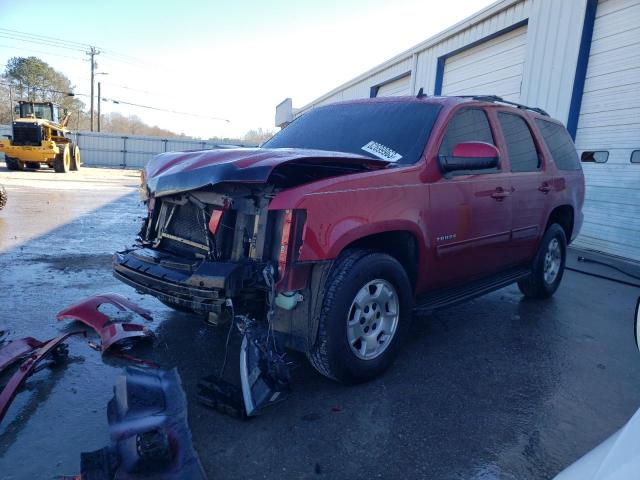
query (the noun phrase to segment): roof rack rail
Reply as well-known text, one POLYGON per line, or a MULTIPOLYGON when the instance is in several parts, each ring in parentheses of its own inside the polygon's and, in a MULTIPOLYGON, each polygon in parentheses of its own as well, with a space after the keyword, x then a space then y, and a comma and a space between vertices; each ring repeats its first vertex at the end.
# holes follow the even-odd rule
POLYGON ((540 108, 535 107, 531 107, 523 104, 506 100, 498 96, 494 95, 460 95, 459 98, 468 98, 480 101, 484 101, 494 103, 498 102, 509 105, 515 106, 520 109, 529 110, 540 114, 549 117, 550 115, 544 110, 540 108))

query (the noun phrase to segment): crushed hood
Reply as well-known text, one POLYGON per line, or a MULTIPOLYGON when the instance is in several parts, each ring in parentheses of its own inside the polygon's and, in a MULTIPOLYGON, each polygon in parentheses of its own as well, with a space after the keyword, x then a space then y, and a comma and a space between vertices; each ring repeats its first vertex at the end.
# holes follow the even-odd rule
POLYGON ((384 168, 389 162, 355 154, 317 150, 293 149, 238 148, 228 149, 164 153, 153 158, 145 168, 145 177, 150 196, 163 196, 202 188, 225 182, 266 183, 275 169, 283 165, 293 165, 328 170, 330 174, 341 175, 372 169, 384 168))

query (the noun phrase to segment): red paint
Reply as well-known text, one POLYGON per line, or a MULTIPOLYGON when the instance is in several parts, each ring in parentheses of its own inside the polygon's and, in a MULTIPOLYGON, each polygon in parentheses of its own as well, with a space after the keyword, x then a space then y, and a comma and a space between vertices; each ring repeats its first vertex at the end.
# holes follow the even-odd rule
POLYGON ((14 374, 0 394, 0 423, 21 386, 34 371, 40 361, 44 359, 57 347, 70 336, 74 335, 81 334, 86 336, 85 332, 76 331, 65 334, 52 339, 43 345, 24 362, 14 374))
POLYGON ((94 329, 98 334, 102 341, 100 348, 103 353, 113 345, 125 339, 132 338, 148 337, 152 336, 152 332, 143 325, 131 323, 113 323, 108 316, 98 310, 101 304, 110 304, 122 311, 131 310, 147 320, 153 320, 150 312, 138 306, 119 294, 111 293, 90 297, 59 312, 56 317, 58 321, 66 319, 78 320, 94 329))
POLYGON ((5 368, 18 360, 35 349, 40 348, 45 344, 31 337, 27 337, 12 341, 0 348, 0 372, 4 370, 5 368))
POLYGON ((472 158, 499 158, 499 152, 495 146, 484 142, 464 142, 458 144, 453 148, 452 155, 453 157, 472 158))

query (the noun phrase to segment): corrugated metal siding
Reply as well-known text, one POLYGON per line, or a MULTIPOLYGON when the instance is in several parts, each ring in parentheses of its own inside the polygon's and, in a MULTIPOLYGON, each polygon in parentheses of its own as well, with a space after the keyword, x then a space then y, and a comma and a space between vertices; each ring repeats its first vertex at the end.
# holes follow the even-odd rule
POLYGON ((576 241, 578 245, 640 261, 640 164, 630 164, 632 150, 640 149, 640 0, 601 0, 598 4, 587 73, 576 139, 576 146, 580 152, 587 150, 604 150, 609 152, 608 162, 604 164, 583 163, 587 188, 585 206, 585 223, 581 234, 576 241))
MULTIPOLYGON (((115 167, 136 168, 143 167, 154 155, 168 151, 177 151, 211 149, 218 148, 217 143, 188 139, 179 139, 175 138, 167 139, 156 137, 131 135, 127 136, 93 132, 79 132, 71 135, 72 140, 77 143, 81 151, 82 162, 86 165, 115 167)), ((0 125, 0 135, 11 135, 11 125, 0 125)))
POLYGON ((441 42, 419 53, 416 75, 416 88, 424 87, 425 91, 431 94, 434 92, 437 66, 437 59, 441 57, 507 28, 528 18, 534 0, 525 0, 512 5, 496 14, 456 34, 446 38, 441 42))
POLYGON ((525 57, 527 33, 527 27, 525 26, 504 34, 446 59, 445 63, 442 90, 443 95, 488 94, 494 94, 513 101, 519 101, 525 57))
POLYGON ((528 27, 526 56, 520 102, 544 108, 552 117, 567 122, 575 73, 586 6, 586 0, 535 0, 532 4, 528 27))
POLYGON ((404 77, 391 81, 380 86, 377 92, 377 97, 398 96, 403 96, 411 94, 410 89, 410 84, 411 76, 409 75, 404 76, 404 77))
POLYGON ((296 111, 296 117, 314 107, 331 103, 338 101, 369 97, 371 87, 382 84, 405 73, 410 72, 415 78, 413 90, 409 89, 409 95, 415 94, 422 86, 426 93, 433 94, 435 82, 437 58, 490 35, 528 18, 532 5, 536 0, 523 0, 517 3, 511 2, 498 2, 490 8, 498 8, 497 13, 454 34, 447 36, 445 32, 437 37, 443 37, 438 43, 430 44, 422 49, 418 47, 406 52, 391 65, 385 65, 380 70, 371 72, 356 81, 349 82, 338 90, 322 97, 296 111), (413 58, 413 54, 417 55, 417 61, 413 72, 413 58), (505 8, 501 8, 501 4, 506 4, 505 8))
POLYGON ((368 98, 370 95, 370 87, 382 84, 392 79, 411 71, 411 56, 391 66, 373 74, 362 81, 350 86, 327 97, 306 106, 296 112, 296 116, 300 115, 311 108, 332 103, 339 101, 357 98, 368 98))

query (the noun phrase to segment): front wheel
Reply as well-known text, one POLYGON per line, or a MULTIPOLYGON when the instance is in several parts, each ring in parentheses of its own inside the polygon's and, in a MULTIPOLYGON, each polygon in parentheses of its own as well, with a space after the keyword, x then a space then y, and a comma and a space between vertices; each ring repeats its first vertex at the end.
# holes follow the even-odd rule
POLYGON ((69 172, 71 163, 71 154, 70 149, 68 144, 64 144, 64 146, 61 146, 61 150, 56 156, 53 163, 54 171, 57 173, 65 173, 69 172))
POLYGON ((16 171, 20 171, 24 170, 25 167, 24 162, 21 161, 16 158, 7 156, 5 159, 6 166, 8 170, 16 171))
POLYGON ((72 171, 76 171, 80 170, 81 164, 80 148, 76 145, 73 145, 71 149, 71 167, 70 167, 72 171))
POLYGON ((565 231, 559 224, 553 224, 548 227, 542 240, 533 262, 531 276, 524 280, 518 281, 518 286, 521 292, 527 297, 532 298, 543 299, 551 297, 555 292, 559 286, 562 279, 565 267, 567 245, 565 231))
POLYGON ((344 383, 358 383, 370 380, 382 374, 394 361, 407 334, 411 319, 412 301, 412 289, 405 270, 397 260, 386 254, 362 250, 351 250, 342 254, 337 260, 324 286, 324 298, 318 317, 318 333, 316 342, 307 355, 311 363, 321 374, 344 383))

